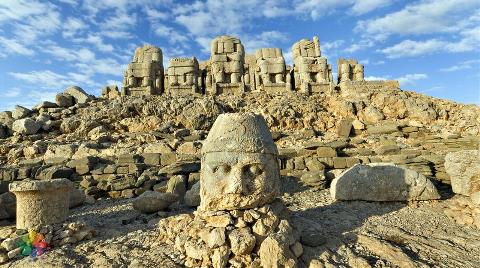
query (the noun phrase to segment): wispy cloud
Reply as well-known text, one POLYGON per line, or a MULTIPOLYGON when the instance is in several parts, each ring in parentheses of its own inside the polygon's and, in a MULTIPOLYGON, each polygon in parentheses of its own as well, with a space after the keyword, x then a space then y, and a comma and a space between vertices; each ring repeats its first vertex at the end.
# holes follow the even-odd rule
POLYGON ((405 85, 412 85, 416 83, 416 81, 425 79, 429 78, 427 74, 420 73, 416 73, 414 74, 407 74, 403 76, 394 79, 399 81, 400 85, 404 86, 405 85))
POLYGON ((440 69, 440 71, 445 72, 452 72, 469 69, 476 67, 476 68, 480 69, 480 60, 478 59, 474 59, 476 60, 469 60, 461 62, 458 63, 458 64, 445 68, 440 69))

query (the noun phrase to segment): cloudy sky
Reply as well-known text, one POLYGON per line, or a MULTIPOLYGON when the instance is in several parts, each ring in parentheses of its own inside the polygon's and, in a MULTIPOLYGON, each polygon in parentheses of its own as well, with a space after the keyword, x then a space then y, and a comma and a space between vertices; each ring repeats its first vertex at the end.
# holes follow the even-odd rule
POLYGON ((52 100, 55 94, 70 85, 79 85, 91 94, 99 95, 103 85, 115 83, 121 85, 123 71, 130 60, 136 47, 147 43, 162 47, 165 65, 171 57, 194 55, 201 60, 209 58, 209 41, 216 35, 228 34, 240 37, 247 51, 251 52, 260 47, 281 47, 288 62, 291 61, 291 45, 299 39, 319 36, 323 53, 336 71, 336 62, 339 57, 354 57, 365 65, 365 76, 369 79, 398 79, 402 88, 464 103, 480 103, 480 0, 423 0, 419 1, 383 0, 290 0, 211 0, 191 1, 155 0, 63 0, 51 1, 29 0, 0 0, 0 111, 10 109, 19 104, 30 107, 43 100, 52 100))

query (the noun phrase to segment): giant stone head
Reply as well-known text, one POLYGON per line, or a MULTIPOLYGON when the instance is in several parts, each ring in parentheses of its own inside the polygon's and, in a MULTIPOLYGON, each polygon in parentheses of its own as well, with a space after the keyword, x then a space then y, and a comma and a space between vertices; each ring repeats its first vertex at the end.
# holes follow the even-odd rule
POLYGON ((201 183, 200 195, 201 201, 199 209, 206 211, 243 209, 257 207, 272 202, 277 196, 279 192, 280 176, 278 162, 278 152, 266 123, 262 116, 250 113, 221 114, 214 123, 202 148, 201 183))

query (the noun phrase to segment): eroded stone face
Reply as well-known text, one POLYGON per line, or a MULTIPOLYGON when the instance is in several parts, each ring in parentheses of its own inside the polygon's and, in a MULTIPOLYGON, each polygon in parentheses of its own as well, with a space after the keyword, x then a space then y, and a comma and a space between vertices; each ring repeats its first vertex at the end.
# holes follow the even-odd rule
POLYGON ((279 190, 279 170, 276 156, 271 154, 219 152, 217 153, 208 153, 203 156, 201 184, 201 209, 206 210, 221 210, 242 209, 256 207, 273 201, 277 195, 279 190))
POLYGON ((202 148, 202 162, 200 196, 201 200, 200 209, 209 211, 218 210, 226 210, 250 208, 260 206, 273 201, 279 192, 279 177, 278 152, 265 121, 261 116, 250 113, 239 113, 235 114, 222 114, 216 120, 202 148))

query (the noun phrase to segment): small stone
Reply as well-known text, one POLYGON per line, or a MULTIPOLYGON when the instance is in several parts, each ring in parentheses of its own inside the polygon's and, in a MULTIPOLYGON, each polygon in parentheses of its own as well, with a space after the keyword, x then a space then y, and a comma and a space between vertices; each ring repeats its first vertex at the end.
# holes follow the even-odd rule
POLYGON ((226 213, 225 214, 217 215, 206 216, 205 219, 206 223, 207 221, 207 226, 224 228, 231 224, 233 224, 233 221, 230 215, 231 214, 226 213))
POLYGON ((310 186, 316 186, 321 188, 319 189, 325 189, 326 187, 326 179, 324 171, 310 171, 303 174, 300 179, 305 185, 310 186))
POLYGON ((198 182, 194 184, 191 189, 186 192, 184 200, 186 205, 193 207, 199 206, 200 204, 200 183, 198 182))
POLYGON ((133 205, 134 209, 138 210, 145 213, 150 213, 157 212, 166 208, 176 201, 178 200, 178 196, 174 194, 170 193, 161 193, 153 191, 146 191, 138 197, 133 201, 133 205))
POLYGON ((22 251, 22 248, 16 248, 14 249, 9 251, 7 255, 9 259, 12 259, 18 256, 19 256, 22 251))
POLYGON ((9 260, 8 253, 4 252, 3 253, 1 249, 0 252, 0 264, 4 264, 5 263, 9 260))
POLYGON ((207 235, 205 243, 211 248, 213 248, 221 246, 225 244, 226 237, 225 236, 225 228, 215 228, 207 235))
POLYGON ((250 231, 248 228, 240 228, 232 230, 228 236, 229 239, 232 252, 236 255, 247 255, 251 253, 256 243, 256 241, 255 237, 250 231))
POLYGON ((297 260, 294 255, 286 244, 282 240, 279 236, 272 235, 267 237, 260 246, 259 253, 260 258, 262 267, 296 267, 297 260))
POLYGON ((174 176, 173 176, 168 180, 166 192, 176 194, 179 198, 182 201, 186 193, 186 185, 187 177, 184 175, 176 175, 174 176))
POLYGON ((297 242, 294 243, 290 248, 294 254, 297 258, 301 256, 303 253, 303 248, 302 244, 297 241, 297 242))
POLYGON ((21 237, 17 237, 15 238, 8 238, 4 240, 1 244, 1 247, 8 251, 11 251, 16 248, 18 243, 21 239, 21 237))

